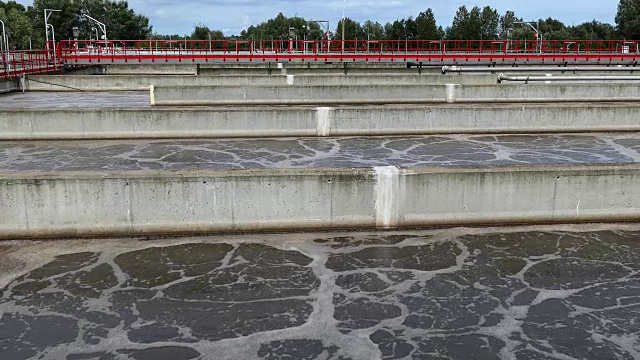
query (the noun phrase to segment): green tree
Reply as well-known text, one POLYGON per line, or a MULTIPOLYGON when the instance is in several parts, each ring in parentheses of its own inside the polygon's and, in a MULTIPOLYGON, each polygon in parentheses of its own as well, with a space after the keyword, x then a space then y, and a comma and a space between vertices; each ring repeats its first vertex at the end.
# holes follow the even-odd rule
POLYGON ((290 35, 299 39, 307 38, 308 39, 322 39, 324 36, 319 24, 316 22, 310 22, 301 17, 287 17, 280 13, 275 17, 257 25, 253 25, 242 31, 240 36, 245 39, 261 39, 265 40, 276 39, 288 39, 290 35))
POLYGON ((441 39, 443 35, 443 29, 437 25, 435 17, 431 7, 425 11, 419 13, 415 20, 416 24, 417 39, 424 40, 434 40, 441 39))
POLYGON ((33 22, 33 29, 40 29, 44 35, 44 9, 56 9, 62 11, 52 13, 49 19, 49 23, 54 26, 57 40, 66 39, 71 39, 73 35, 73 28, 77 26, 81 30, 80 38, 89 38, 89 34, 96 34, 93 29, 96 25, 80 15, 86 14, 105 24, 108 38, 113 39, 148 39, 152 33, 152 28, 147 17, 135 13, 128 5, 127 1, 117 0, 34 0, 34 5, 27 10, 33 22))
POLYGON ((406 35, 405 25, 404 21, 396 20, 392 23, 387 23, 384 28, 387 40, 394 40, 405 39, 406 35))
POLYGON ((384 27, 378 22, 374 22, 370 20, 366 20, 362 25, 363 31, 367 34, 367 38, 374 40, 380 40, 385 38, 385 34, 384 27))
POLYGON ((62 10, 59 12, 53 12, 49 18, 48 23, 52 25, 55 32, 56 40, 68 39, 73 36, 72 31, 73 27, 78 23, 78 16, 82 7, 82 2, 78 0, 34 0, 33 6, 28 11, 32 20, 33 28, 38 34, 39 43, 44 44, 45 32, 44 9, 51 9, 62 10))
POLYGON ((617 29, 624 38, 629 39, 640 39, 640 0, 620 0, 615 18, 615 22, 617 25, 617 29))
POLYGON ((33 29, 31 23, 24 6, 13 1, 10 1, 5 4, 0 0, 0 19, 6 24, 6 30, 9 42, 9 47, 12 49, 29 49, 29 42, 33 35, 33 29))
POLYGON ((480 16, 480 40, 495 40, 499 38, 500 32, 500 22, 501 18, 497 10, 487 6, 482 9, 480 16))
POLYGON ((521 22, 524 20, 521 18, 516 16, 513 11, 506 11, 505 14, 500 17, 500 23, 499 27, 500 35, 499 37, 502 39, 516 39, 518 40, 527 39, 527 40, 532 38, 533 33, 529 27, 525 25, 517 24, 517 22, 521 22))
POLYGON ((28 49, 30 45, 30 41, 33 34, 31 22, 25 12, 20 12, 18 9, 12 8, 8 10, 6 15, 10 47, 14 49, 28 49))
MULTIPOLYGON (((360 23, 351 19, 347 17, 344 19, 345 33, 345 40, 366 39, 367 37, 366 32, 360 23)), ((339 20, 334 36, 334 39, 338 40, 342 40, 342 32, 343 20, 339 20)))
POLYGON ((587 40, 611 40, 616 39, 617 33, 616 35, 615 28, 610 24, 604 23, 594 20, 592 21, 583 23, 573 27, 569 28, 569 31, 572 39, 587 40))
POLYGON ((447 39, 454 40, 469 40, 478 38, 481 31, 481 13, 480 8, 476 7, 472 8, 470 12, 465 5, 458 8, 451 25, 447 30, 447 39))
POLYGON ((567 40, 571 38, 571 34, 565 24, 558 20, 550 17, 544 20, 540 19, 538 23, 539 24, 538 28, 544 40, 567 40))
POLYGON ((211 30, 206 26, 202 24, 199 24, 194 27, 194 29, 190 35, 190 39, 195 40, 208 40, 211 33, 211 30))
POLYGON ((416 21, 410 16, 409 18, 401 20, 404 25, 405 33, 405 39, 410 40, 412 40, 417 39, 418 33, 418 29, 416 21))

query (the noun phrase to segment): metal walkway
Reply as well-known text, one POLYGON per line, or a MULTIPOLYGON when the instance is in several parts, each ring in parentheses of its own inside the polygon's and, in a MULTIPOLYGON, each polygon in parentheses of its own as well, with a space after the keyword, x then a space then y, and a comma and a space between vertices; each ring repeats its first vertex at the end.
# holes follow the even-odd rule
POLYGON ((12 51, 8 53, 4 53, 0 54, 0 79, 11 79, 26 74, 47 73, 61 70, 63 66, 63 61, 60 52, 56 55, 52 51, 40 50, 28 50, 24 51, 12 51))
POLYGON ((63 66, 125 64, 251 64, 294 63, 321 64, 329 63, 408 64, 422 66, 489 66, 550 65, 559 66, 582 65, 636 67, 640 59, 640 41, 516 41, 510 40, 488 41, 400 40, 395 41, 379 40, 230 40, 208 41, 180 40, 130 40, 86 41, 66 40, 49 46, 52 50, 18 51, 2 54, 0 60, 0 79, 14 78, 24 74, 42 73, 61 70, 63 66))
POLYGON ((100 42, 78 41, 63 41, 58 45, 65 63, 72 65, 103 64, 243 64, 294 63, 409 63, 427 66, 462 65, 503 66, 532 65, 613 65, 636 66, 640 58, 639 41, 513 41, 509 40, 491 41, 449 41, 403 40, 396 41, 366 40, 333 41, 325 40, 225 40, 217 41, 167 40, 146 40, 124 41, 113 40, 100 42))

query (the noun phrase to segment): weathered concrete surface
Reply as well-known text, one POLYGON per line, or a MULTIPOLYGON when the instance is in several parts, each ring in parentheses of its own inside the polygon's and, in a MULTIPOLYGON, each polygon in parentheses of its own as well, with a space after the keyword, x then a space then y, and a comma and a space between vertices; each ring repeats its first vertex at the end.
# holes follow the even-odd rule
POLYGON ((357 85, 372 85, 381 84, 390 85, 441 84, 453 83, 468 84, 495 84, 498 76, 489 74, 463 75, 419 74, 405 75, 347 75, 334 74, 330 75, 232 75, 207 76, 185 75, 142 75, 138 76, 122 75, 72 75, 37 75, 29 76, 26 85, 27 90, 34 91, 72 91, 76 90, 97 91, 119 91, 148 90, 150 85, 161 86, 250 86, 254 85, 263 86, 309 86, 342 85, 346 86, 357 85))
POLYGON ((149 107, 149 92, 124 92, 119 92, 37 92, 15 93, 7 94, 0 96, 0 110, 15 109, 43 109, 47 110, 58 109, 73 109, 76 114, 82 114, 82 109, 109 108, 113 109, 122 108, 142 108, 149 107))
MULTIPOLYGON (((150 85, 161 86, 247 86, 251 85, 266 86, 281 86, 292 85, 296 86, 357 85, 400 85, 465 84, 470 85, 483 84, 488 85, 497 83, 498 74, 484 73, 458 74, 451 73, 445 75, 433 73, 391 74, 386 73, 376 74, 355 73, 347 75, 330 73, 321 75, 308 73, 282 75, 280 71, 271 75, 265 74, 207 75, 178 74, 180 75, 142 74, 137 76, 125 75, 71 75, 67 73, 60 75, 31 75, 27 77, 26 89, 30 91, 72 91, 76 90, 95 91, 133 91, 148 90, 150 85)), ((542 76, 551 75, 550 80, 560 75, 541 72, 516 74, 522 76, 542 76)), ((604 73, 579 73, 574 76, 582 77, 597 75, 611 75, 604 73)), ((598 81, 605 84, 618 83, 629 83, 629 81, 598 81)), ((82 71, 98 71, 93 68, 82 71)))
POLYGON ((20 87, 19 80, 1 80, 0 78, 0 94, 4 94, 13 92, 18 91, 20 91, 20 87))
POLYGON ((486 229, 442 229, 431 231, 286 234, 122 241, 117 239, 0 243, 0 334, 0 346, 6 359, 38 358, 47 360, 70 359, 194 359, 217 360, 334 359, 372 360, 431 359, 436 352, 439 358, 453 360, 484 359, 637 359, 640 340, 638 329, 640 273, 640 228, 636 225, 575 225, 486 229))
POLYGON ((105 65, 102 72, 106 74, 119 75, 159 74, 169 74, 192 75, 197 74, 197 65, 179 64, 156 64, 152 65, 146 64, 145 65, 135 64, 126 65, 105 65))
POLYGON ((601 101, 640 101, 640 87, 636 84, 536 84, 492 85, 366 85, 344 86, 337 85, 319 86, 167 86, 151 87, 151 105, 176 105, 273 104, 314 104, 318 105, 331 104, 425 103, 482 102, 524 102, 601 101))
MULTIPOLYGON (((239 137, 283 137, 389 135, 415 135, 473 133, 543 133, 640 131, 640 105, 636 103, 578 103, 549 105, 545 104, 497 104, 397 105, 322 107, 201 107, 176 108, 164 107, 131 109, 122 107, 127 105, 117 102, 125 98, 90 94, 101 98, 88 104, 83 99, 75 105, 90 106, 81 110, 72 108, 38 109, 5 109, 0 120, 0 139, 8 140, 53 139, 210 138, 239 137), (91 108, 92 104, 110 108, 91 108)), ((41 104, 49 94, 28 94, 17 100, 14 96, 10 102, 14 106, 36 96, 41 104)), ((131 99, 134 104, 146 103, 146 93, 131 99)), ((1 109, 4 99, 0 98, 1 109)))
POLYGON ((253 231, 322 228, 376 228, 482 223, 640 220, 640 191, 637 186, 640 176, 640 140, 637 135, 565 136, 457 136, 397 138, 393 137, 215 140, 201 141, 1 142, 0 150, 0 237, 27 237, 156 234, 231 231, 253 231))
POLYGON ((4 239, 159 234, 188 234, 208 232, 251 232, 256 231, 360 228, 392 228, 414 226, 601 221, 640 221, 640 166, 636 164, 623 165, 563 166, 519 166, 468 168, 405 168, 387 167, 371 169, 284 169, 222 171, 140 172, 101 171, 97 172, 3 173, 0 178, 0 236, 4 239))

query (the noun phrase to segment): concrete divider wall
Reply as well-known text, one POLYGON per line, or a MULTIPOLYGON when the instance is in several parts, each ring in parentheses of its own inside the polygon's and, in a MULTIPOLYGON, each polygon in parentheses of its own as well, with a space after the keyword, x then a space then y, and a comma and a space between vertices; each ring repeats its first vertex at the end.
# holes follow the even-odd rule
POLYGON ((200 108, 183 110, 179 109, 98 109, 7 110, 0 119, 0 139, 8 140, 25 139, 78 139, 123 138, 187 138, 202 137, 263 136, 267 137, 278 136, 315 136, 317 126, 316 113, 314 109, 297 108, 293 109, 233 109, 200 108))
POLYGON ((518 222, 559 222, 640 220, 640 165, 634 164, 622 166, 547 166, 476 168, 427 168, 399 169, 392 167, 369 169, 336 169, 225 171, 182 173, 164 172, 21 174, 2 174, 0 181, 0 238, 43 237, 104 236, 209 232, 357 228, 379 228, 463 224, 500 224, 518 222))
POLYGON ((142 75, 138 76, 116 75, 106 75, 102 76, 94 75, 76 75, 72 76, 60 75, 32 75, 28 77, 27 90, 32 91, 71 91, 75 89, 91 91, 117 91, 148 90, 150 85, 159 86, 247 86, 251 85, 266 86, 310 86, 341 85, 345 86, 385 84, 394 85, 437 84, 445 84, 454 82, 464 84, 495 84, 498 76, 489 74, 465 75, 418 74, 408 75, 381 75, 377 76, 355 75, 256 75, 234 76, 229 75, 213 76, 179 75, 142 75))
POLYGON ((408 85, 300 86, 296 87, 260 86, 151 86, 151 105, 212 105, 235 104, 315 104, 396 103, 463 102, 527 102, 550 101, 640 101, 640 87, 636 84, 559 84, 550 84, 478 85, 408 85))
POLYGON ((455 86, 455 90, 454 101, 463 101, 484 100, 493 98, 505 101, 511 101, 545 99, 553 100, 578 99, 592 99, 601 101, 605 101, 626 98, 632 98, 640 100, 640 86, 636 83, 618 83, 614 84, 606 83, 594 83, 566 84, 554 83, 552 84, 520 84, 515 86, 487 85, 465 85, 455 86))
POLYGON ((197 65, 191 64, 156 64, 152 65, 146 64, 121 64, 117 65, 105 65, 102 72, 106 74, 121 75, 155 74, 189 74, 193 75, 197 74, 197 65))
POLYGON ((19 80, 15 79, 11 79, 13 80, 0 80, 0 94, 11 93, 9 92, 21 91, 20 87, 19 80))
POLYGON ((162 107, 151 109, 98 109, 6 110, 0 118, 0 140, 63 139, 97 139, 231 137, 292 137, 378 135, 414 135, 464 133, 530 133, 553 132, 624 131, 640 131, 640 105, 610 104, 567 104, 550 107, 545 105, 509 105, 501 104, 476 106, 466 105, 440 105, 415 107, 374 106, 265 108, 259 107, 225 108, 199 108, 175 109, 162 107))

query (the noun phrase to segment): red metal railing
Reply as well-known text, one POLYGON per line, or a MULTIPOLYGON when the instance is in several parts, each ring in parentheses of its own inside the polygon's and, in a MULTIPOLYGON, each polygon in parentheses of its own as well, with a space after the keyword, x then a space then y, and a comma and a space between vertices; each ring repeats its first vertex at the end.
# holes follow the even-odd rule
POLYGON ((62 66, 62 54, 59 48, 55 51, 36 50, 30 51, 14 51, 0 54, 0 77, 5 80, 25 74, 29 74, 49 72, 61 70, 62 66))
POLYGON ((552 58, 572 56, 586 58, 612 57, 636 59, 640 57, 640 41, 622 41, 552 40, 538 42, 534 40, 330 40, 285 40, 111 40, 107 41, 67 40, 48 45, 50 50, 20 51, 0 54, 0 76, 5 79, 22 75, 60 70, 63 64, 77 60, 93 62, 121 60, 130 61, 149 59, 153 61, 209 59, 224 61, 247 59, 255 61, 276 61, 284 59, 294 59, 322 61, 340 61, 346 59, 374 61, 408 61, 451 58, 483 59, 552 58))
POLYGON ((194 55, 212 53, 235 55, 240 54, 320 54, 365 54, 369 53, 400 54, 486 54, 504 55, 509 54, 638 54, 640 50, 640 41, 626 41, 552 40, 538 42, 534 40, 344 40, 211 40, 112 40, 106 41, 67 40, 59 42, 63 55, 76 54, 91 54, 104 56, 166 54, 194 55))
POLYGON ((575 61, 589 59, 598 62, 628 60, 635 63, 640 57, 639 41, 617 41, 551 40, 538 42, 533 40, 333 40, 155 40, 63 41, 59 44, 63 57, 69 64, 90 63, 191 61, 246 62, 288 61, 331 62, 335 61, 400 62, 442 62, 446 60, 457 62, 527 61, 536 59, 545 62, 575 61))

